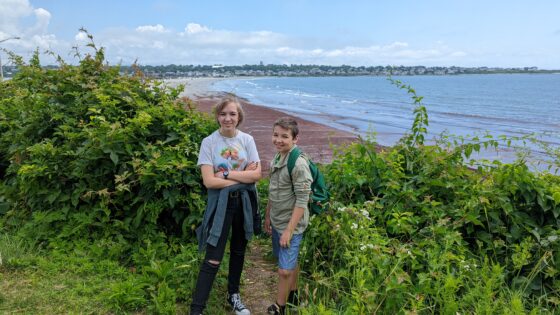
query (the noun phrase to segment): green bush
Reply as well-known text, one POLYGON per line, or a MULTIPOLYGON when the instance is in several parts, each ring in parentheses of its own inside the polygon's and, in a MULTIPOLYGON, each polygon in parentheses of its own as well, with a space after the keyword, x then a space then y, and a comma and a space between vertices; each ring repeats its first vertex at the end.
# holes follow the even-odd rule
POLYGON ((19 73, 11 80, 0 83, 0 214, 6 227, 21 227, 24 234, 39 240, 56 238, 66 240, 81 238, 106 239, 127 244, 155 236, 160 232, 177 235, 192 235, 192 229, 200 219, 204 203, 203 190, 196 162, 200 141, 216 127, 213 121, 193 108, 192 104, 176 100, 182 87, 175 89, 167 88, 160 82, 150 80, 137 73, 131 75, 119 73, 119 68, 105 65, 104 51, 91 44, 96 53, 86 56, 75 66, 60 61, 57 69, 40 67, 38 52, 27 65, 16 57, 19 73))
POLYGON ((413 89, 396 81, 397 86, 408 90, 414 102, 414 123, 410 134, 404 136, 398 144, 389 148, 381 148, 372 140, 363 140, 338 150, 332 164, 325 166, 325 174, 333 195, 333 209, 325 215, 314 218, 304 240, 302 255, 307 297, 314 304, 309 313, 335 310, 339 312, 397 314, 405 311, 452 314, 459 313, 523 313, 527 310, 539 311, 543 306, 553 313, 560 306, 560 193, 560 177, 549 174, 530 171, 522 160, 512 164, 491 163, 489 167, 481 165, 475 169, 467 167, 470 154, 486 147, 497 147, 498 142, 489 137, 468 139, 460 144, 443 138, 436 145, 425 145, 424 140, 428 123, 427 112, 413 89))

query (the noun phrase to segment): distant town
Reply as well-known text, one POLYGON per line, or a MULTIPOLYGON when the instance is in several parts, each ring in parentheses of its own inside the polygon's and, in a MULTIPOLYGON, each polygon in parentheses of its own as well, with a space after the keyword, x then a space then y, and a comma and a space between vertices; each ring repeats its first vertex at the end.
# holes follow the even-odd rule
MULTIPOLYGON (((391 74, 396 76, 405 75, 446 75, 479 74, 518 73, 560 73, 560 70, 542 70, 535 67, 510 68, 490 67, 458 67, 454 66, 448 67, 406 66, 354 66, 344 65, 340 66, 318 65, 286 65, 266 64, 261 63, 254 65, 228 66, 219 64, 211 65, 168 65, 152 66, 148 65, 126 66, 121 66, 121 72, 130 73, 138 69, 142 71, 146 76, 157 78, 211 77, 230 77, 249 76, 253 77, 266 76, 287 76, 291 77, 304 76, 386 76, 391 74)), ((4 69, 4 76, 9 77, 17 72, 17 67, 7 65, 4 69)), ((57 68, 54 66, 47 66, 47 68, 57 68)))
MULTIPOLYGON (((279 65, 271 64, 265 65, 261 63, 257 65, 227 66, 221 65, 183 65, 149 66, 139 66, 143 73, 149 76, 159 78, 200 77, 206 77, 273 76, 386 76, 390 74, 398 76, 401 75, 449 75, 472 74, 518 73, 558 73, 560 70, 540 70, 536 67, 510 68, 482 67, 437 67, 415 66, 349 66, 345 65, 339 66, 317 65, 279 65)), ((123 67, 123 71, 127 71, 126 67, 123 67)))

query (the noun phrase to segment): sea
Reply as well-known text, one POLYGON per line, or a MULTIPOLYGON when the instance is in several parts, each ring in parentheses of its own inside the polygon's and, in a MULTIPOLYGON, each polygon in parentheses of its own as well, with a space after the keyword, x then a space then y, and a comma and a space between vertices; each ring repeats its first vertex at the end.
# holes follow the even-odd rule
MULTIPOLYGON (((392 77, 415 89, 416 95, 423 97, 422 102, 428 112, 429 122, 427 139, 433 143, 444 134, 456 138, 469 136, 489 134, 496 138, 503 136, 514 139, 532 135, 552 148, 560 148, 560 74, 473 74, 467 75, 425 76, 398 76, 392 77)), ((412 127, 414 106, 410 94, 390 82, 387 77, 365 76, 349 76, 345 77, 278 77, 229 79, 217 81, 209 87, 214 91, 231 92, 255 104, 268 107, 303 118, 355 133, 364 137, 373 136, 379 144, 389 146, 395 144, 412 127)), ((513 147, 508 147, 505 141, 498 152, 487 151, 480 158, 496 159, 508 162, 514 161, 521 146, 531 152, 531 161, 547 160, 543 147, 529 141, 513 141, 513 147)))

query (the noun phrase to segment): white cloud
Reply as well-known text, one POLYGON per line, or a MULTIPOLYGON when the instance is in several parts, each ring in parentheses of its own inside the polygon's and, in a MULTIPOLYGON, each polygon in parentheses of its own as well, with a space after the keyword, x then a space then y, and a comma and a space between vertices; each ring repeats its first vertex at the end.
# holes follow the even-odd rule
POLYGON ((358 46, 349 46, 327 49, 330 44, 325 41, 323 46, 316 42, 310 48, 300 39, 269 31, 238 32, 227 30, 215 30, 197 23, 188 23, 183 32, 177 32, 160 25, 136 28, 136 32, 124 29, 109 30, 96 37, 96 41, 107 47, 107 56, 118 56, 118 60, 125 64, 137 60, 141 64, 211 64, 215 63, 228 64, 253 64, 262 60, 268 63, 293 63, 369 65, 390 64, 419 65, 426 61, 435 62, 438 58, 458 64, 460 59, 466 56, 465 52, 452 50, 442 42, 437 42, 428 48, 413 48, 408 42, 397 41, 382 45, 358 46), (166 32, 154 32, 154 30, 166 30, 166 32), (142 30, 141 34, 137 31, 142 30))
POLYGON ((162 24, 158 24, 156 25, 150 25, 140 26, 136 28, 136 31, 142 33, 149 32, 158 33, 162 33, 169 32, 169 30, 165 29, 162 24))
POLYGON ((50 22, 51 16, 51 15, 47 10, 40 8, 34 10, 34 14, 36 19, 35 25, 31 28, 25 31, 28 33, 33 33, 46 34, 48 30, 48 26, 50 22))
POLYGON ((456 51, 458 52, 454 52, 449 55, 452 57, 465 57, 469 55, 465 52, 461 51, 456 51))
MULTIPOLYGON (((465 52, 434 48, 430 49, 410 49, 408 43, 400 42, 395 42, 384 46, 376 45, 365 47, 350 46, 332 49, 307 49, 295 48, 287 46, 279 47, 266 53, 267 57, 274 58, 289 63, 299 63, 303 61, 316 64, 336 64, 363 65, 403 64, 412 65, 417 65, 421 64, 425 61, 435 59, 448 60, 461 58, 467 55, 465 52)), ((256 55, 260 52, 256 50, 249 50, 245 49, 241 53, 256 55)))
POLYGON ((189 23, 185 28, 185 33, 188 34, 194 34, 201 33, 210 32, 210 29, 206 27, 196 23, 189 23))
MULTIPOLYGON (((2 43, 2 47, 13 51, 21 55, 26 58, 36 49, 45 50, 60 51, 69 46, 65 42, 58 40, 55 34, 49 33, 48 28, 51 18, 51 13, 43 8, 35 8, 26 0, 0 0, 0 39, 11 37, 19 37, 19 38, 2 43)), ((49 59, 49 56, 42 59, 49 59)))
MULTIPOLYGON (((140 25, 134 28, 110 28, 93 35, 97 45, 106 47, 106 55, 111 63, 129 64, 137 60, 141 64, 211 64, 215 63, 228 64, 254 64, 262 60, 266 63, 377 65, 382 64, 417 64, 436 63, 440 60, 457 62, 466 57, 468 53, 449 48, 441 41, 425 47, 412 47, 408 42, 396 41, 382 45, 336 46, 332 44, 341 40, 329 38, 309 40, 266 30, 258 30, 246 32, 218 29, 190 21, 183 29, 178 31, 166 27, 162 24, 140 25)), ((43 8, 35 8, 26 0, 0 0, 0 39, 10 36, 20 36, 22 40, 3 43, 3 47, 7 47, 25 56, 38 47, 42 50, 47 49, 54 51, 62 56, 67 56, 71 46, 77 43, 83 46, 88 41, 86 33, 78 32, 68 41, 61 40, 48 29, 51 19, 57 18, 43 8)), ((89 50, 82 47, 83 52, 89 50)))
POLYGON ((33 9, 27 0, 0 0, 0 31, 5 34, 12 34, 12 36, 15 34, 19 34, 18 22, 19 22, 21 18, 31 15, 33 13, 33 9))
POLYGON ((56 39, 55 35, 51 34, 46 34, 48 35, 34 35, 31 39, 32 45, 39 48, 44 50, 48 49, 51 50, 55 48, 56 48, 58 42, 56 39))
POLYGON ((158 49, 165 49, 167 46, 165 42, 161 41, 155 41, 152 45, 153 48, 158 49))

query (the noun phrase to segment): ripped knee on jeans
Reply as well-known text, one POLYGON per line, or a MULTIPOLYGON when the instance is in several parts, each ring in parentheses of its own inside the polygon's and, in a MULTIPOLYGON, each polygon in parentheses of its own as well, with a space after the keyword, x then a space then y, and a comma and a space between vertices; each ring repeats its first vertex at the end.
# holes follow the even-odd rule
POLYGON ((219 267, 220 263, 220 261, 214 260, 207 260, 206 262, 213 267, 219 267))

